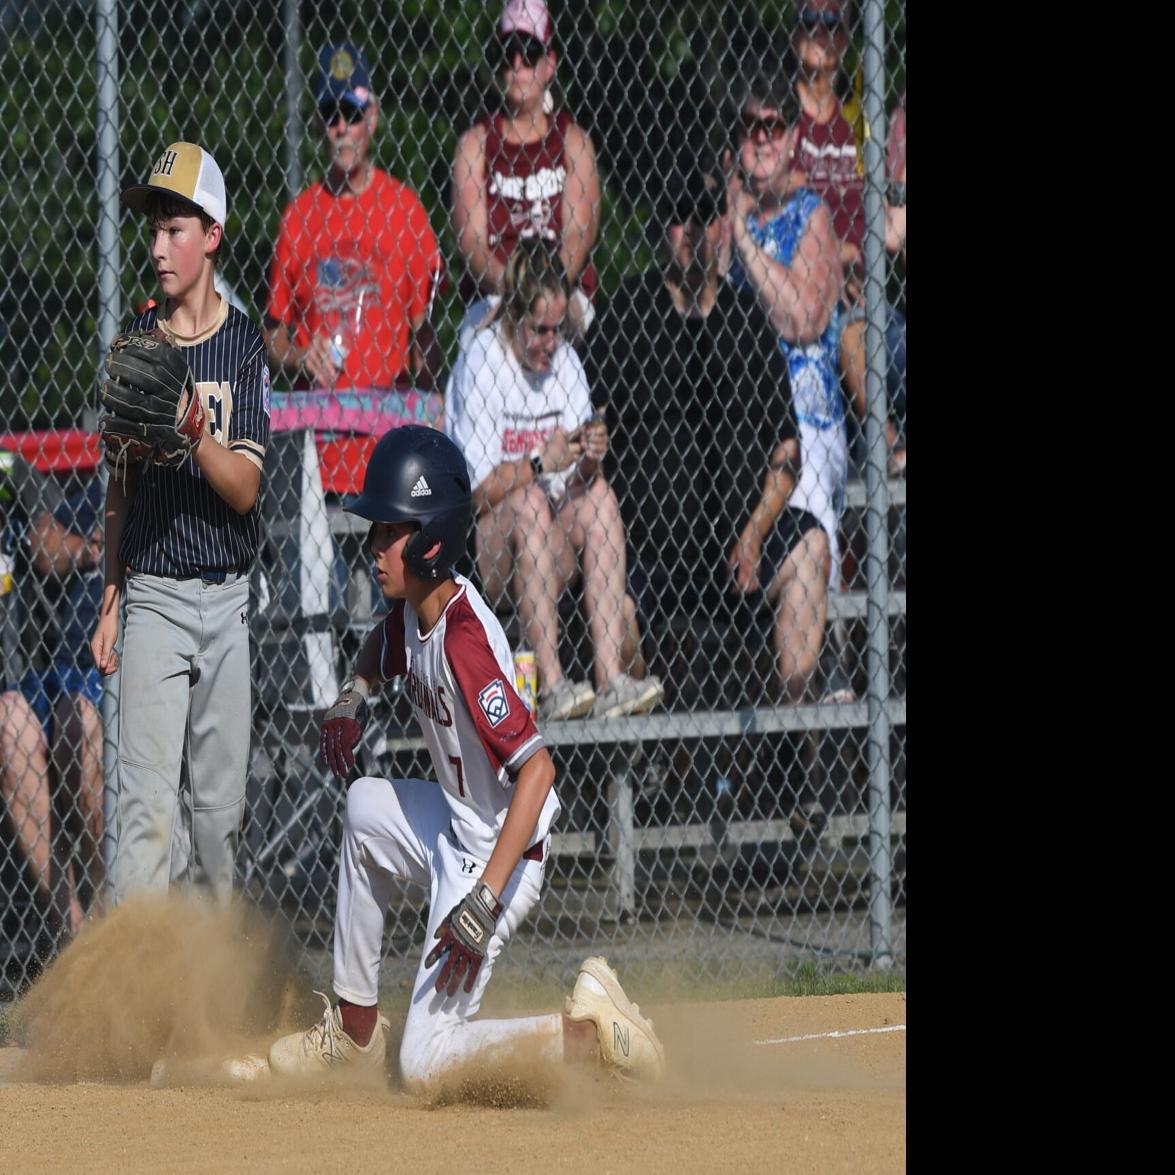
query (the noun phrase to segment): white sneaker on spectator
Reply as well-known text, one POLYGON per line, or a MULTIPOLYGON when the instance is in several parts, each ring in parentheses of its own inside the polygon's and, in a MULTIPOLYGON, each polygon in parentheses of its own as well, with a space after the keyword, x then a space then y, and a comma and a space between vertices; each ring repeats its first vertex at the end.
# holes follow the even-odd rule
POLYGON ((561 678, 555 685, 543 691, 539 700, 539 719, 543 721, 559 721, 583 717, 591 710, 596 698, 594 690, 588 682, 575 683, 566 678, 561 678))
POLYGON ((651 675, 640 680, 623 673, 613 678, 595 700, 593 718, 613 718, 628 715, 642 714, 655 706, 664 696, 664 688, 659 678, 651 675))

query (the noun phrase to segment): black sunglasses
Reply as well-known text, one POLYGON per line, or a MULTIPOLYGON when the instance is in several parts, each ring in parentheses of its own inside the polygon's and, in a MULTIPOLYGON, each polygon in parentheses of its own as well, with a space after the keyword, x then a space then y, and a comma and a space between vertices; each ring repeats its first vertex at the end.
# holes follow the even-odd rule
POLYGON ((743 139, 754 140, 761 131, 771 140, 777 142, 783 139, 789 129, 786 121, 778 117, 771 117, 765 118, 743 113, 739 118, 737 125, 737 133, 743 139))
POLYGON ((547 50, 541 41, 533 37, 522 35, 512 35, 504 39, 496 40, 491 55, 499 59, 499 69, 511 68, 517 56, 521 55, 525 64, 532 69, 547 54, 547 50))
POLYGON ((831 32, 837 31, 841 26, 841 16, 837 13, 826 12, 820 13, 809 10, 805 10, 800 13, 800 20, 805 29, 812 31, 821 26, 831 32))
POLYGON ((340 103, 325 103, 319 107, 319 114, 326 126, 331 128, 341 116, 348 125, 355 125, 362 121, 365 116, 365 110, 347 102, 340 103))

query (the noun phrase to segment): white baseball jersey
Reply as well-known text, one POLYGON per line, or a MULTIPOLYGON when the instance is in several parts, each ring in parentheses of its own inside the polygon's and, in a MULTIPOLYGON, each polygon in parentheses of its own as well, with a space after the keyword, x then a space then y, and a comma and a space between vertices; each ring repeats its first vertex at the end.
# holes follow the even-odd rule
MULTIPOLYGON (((460 844, 474 855, 487 860, 496 844, 511 800, 514 779, 525 762, 545 745, 530 712, 515 691, 512 653, 502 628, 476 589, 463 576, 455 575, 459 589, 429 633, 421 634, 415 610, 405 601, 397 601, 382 622, 381 673, 384 680, 405 674, 407 691, 433 762, 433 767, 452 816, 453 831, 460 844)), ((544 838, 561 807, 553 787, 545 802, 528 845, 544 838)))
MULTIPOLYGON (((587 380, 579 355, 564 341, 556 351, 549 372, 541 374, 525 370, 502 335, 500 324, 476 332, 468 348, 460 353, 446 388, 445 432, 463 451, 475 488, 504 460, 517 461, 544 444, 558 426, 570 432, 590 418, 592 411, 587 380)), ((545 475, 539 480, 553 500, 561 499, 570 470, 545 475)))

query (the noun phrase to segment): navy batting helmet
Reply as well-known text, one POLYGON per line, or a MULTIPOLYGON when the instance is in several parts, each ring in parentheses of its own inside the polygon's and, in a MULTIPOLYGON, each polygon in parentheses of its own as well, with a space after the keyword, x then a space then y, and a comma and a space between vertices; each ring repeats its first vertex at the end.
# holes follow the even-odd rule
POLYGON ((417 522, 422 529, 404 547, 405 563, 423 580, 436 580, 447 574, 464 551, 471 512, 471 487, 466 461, 457 446, 441 432, 427 427, 411 425, 390 430, 377 442, 367 466, 362 494, 345 509, 372 522, 417 522), (441 550, 427 559, 425 554, 439 542, 441 550))

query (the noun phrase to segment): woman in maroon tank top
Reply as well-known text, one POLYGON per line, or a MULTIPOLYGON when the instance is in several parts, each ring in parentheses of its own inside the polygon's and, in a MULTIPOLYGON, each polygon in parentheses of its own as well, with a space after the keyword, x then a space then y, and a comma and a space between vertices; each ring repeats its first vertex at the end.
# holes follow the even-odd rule
POLYGON ((578 288, 568 318, 585 318, 596 282, 588 257, 598 235, 601 194, 594 146, 589 135, 564 111, 554 113, 549 93, 556 66, 552 22, 543 0, 509 0, 490 49, 503 95, 501 110, 480 120, 459 139, 453 170, 453 226, 468 271, 461 292, 472 303, 461 331, 463 343, 490 311, 500 293, 506 260, 521 239, 541 238, 558 250, 571 283, 578 288))

